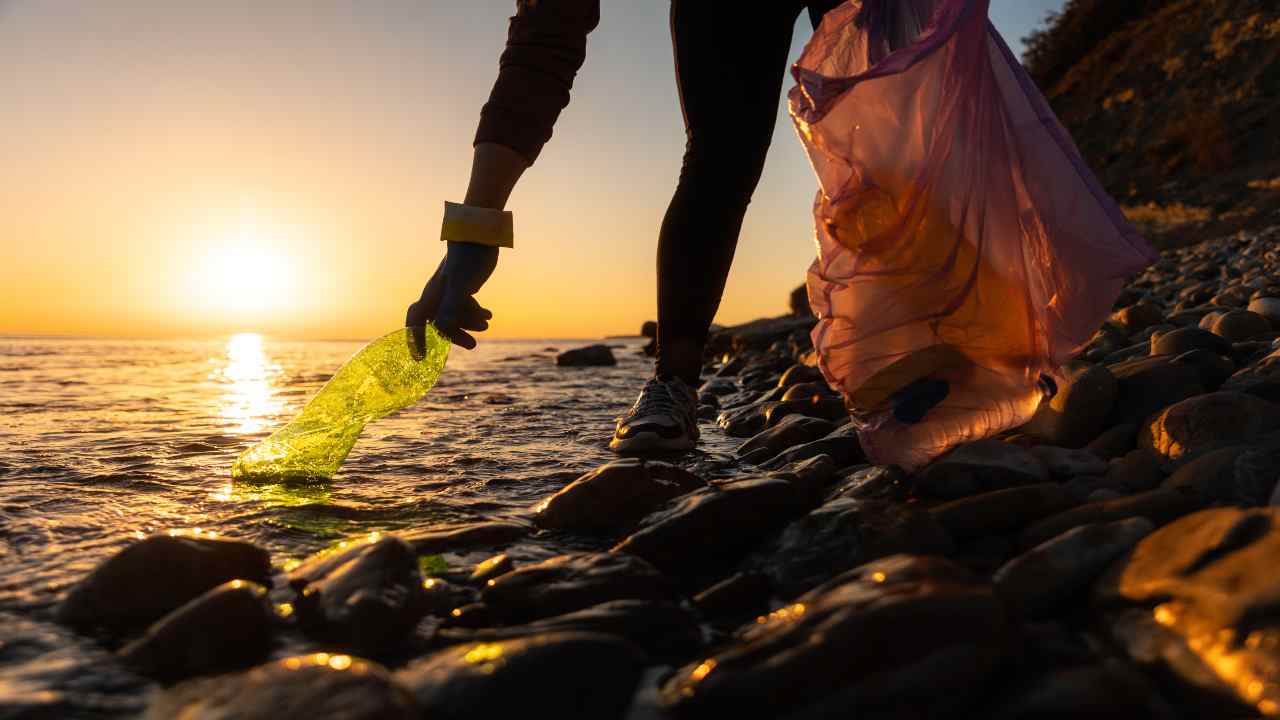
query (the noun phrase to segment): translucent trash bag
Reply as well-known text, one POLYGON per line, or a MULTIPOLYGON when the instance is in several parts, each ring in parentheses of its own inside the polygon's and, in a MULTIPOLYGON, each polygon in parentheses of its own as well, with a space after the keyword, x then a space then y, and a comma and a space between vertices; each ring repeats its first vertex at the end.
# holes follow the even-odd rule
POLYGON ((232 477, 239 480, 264 481, 327 479, 335 475, 367 423, 415 403, 432 388, 443 370, 451 342, 428 324, 425 328, 396 330, 368 344, 347 361, 289 423, 242 453, 232 467, 232 477), (421 333, 421 345, 415 345, 414 333, 421 333))
POLYGON ((1039 92, 987 18, 989 0, 868 0, 867 12, 854 0, 829 12, 792 71, 797 83, 789 92, 789 110, 820 184, 814 208, 818 254, 806 277, 810 303, 819 319, 812 335, 824 376, 844 395, 867 453, 876 461, 915 469, 957 444, 990 436, 1025 423, 1057 385, 1060 366, 1078 352, 1108 314, 1124 283, 1156 257, 1107 196, 1039 92), (945 397, 914 423, 893 413, 895 398, 921 381, 947 387, 945 397))

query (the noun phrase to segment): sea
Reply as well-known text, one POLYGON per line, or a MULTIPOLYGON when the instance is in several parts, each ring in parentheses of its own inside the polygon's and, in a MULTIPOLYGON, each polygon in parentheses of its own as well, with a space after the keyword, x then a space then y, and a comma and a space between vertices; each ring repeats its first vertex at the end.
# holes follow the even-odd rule
MULTIPOLYGON (((0 717, 134 717, 157 687, 130 673, 112 654, 117 640, 80 635, 51 621, 54 606, 70 587, 120 548, 152 533, 195 528, 254 543, 270 551, 277 569, 348 539, 377 532, 528 515, 531 507, 583 473, 615 458, 607 447, 615 420, 630 405, 653 364, 641 351, 644 338, 484 340, 474 352, 454 348, 439 383, 419 404, 369 425, 338 476, 328 482, 287 485, 233 483, 229 468, 239 452, 287 421, 363 343, 348 341, 289 341, 247 333, 211 339, 166 340, 0 337, 0 717), (616 367, 557 368, 554 357, 561 350, 599 342, 613 345, 616 367)), ((537 535, 506 550, 519 565, 592 546, 575 538, 537 535)), ((705 428, 701 449, 678 460, 684 464, 724 464, 735 442, 705 428)), ((445 556, 450 567, 464 567, 487 557, 484 553, 445 556)), ((279 656, 307 649, 281 646, 279 656)))

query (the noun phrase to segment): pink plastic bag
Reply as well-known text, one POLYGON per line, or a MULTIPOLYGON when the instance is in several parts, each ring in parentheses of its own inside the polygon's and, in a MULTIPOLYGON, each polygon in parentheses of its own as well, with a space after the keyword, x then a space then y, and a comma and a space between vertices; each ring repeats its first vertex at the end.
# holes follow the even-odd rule
POLYGON ((874 460, 914 469, 959 444, 1023 425, 1057 384, 1059 367, 1079 351, 1107 316, 1126 279, 1154 260, 1155 254, 1106 195, 1042 97, 987 18, 989 0, 876 0, 859 27, 860 3, 854 0, 829 12, 792 71, 798 84, 789 93, 790 111, 821 186, 814 206, 819 254, 808 274, 809 302, 820 319, 812 334, 826 379, 845 395, 865 449, 874 460), (893 412, 895 392, 922 379, 946 381, 947 396, 916 423, 900 421, 893 412))

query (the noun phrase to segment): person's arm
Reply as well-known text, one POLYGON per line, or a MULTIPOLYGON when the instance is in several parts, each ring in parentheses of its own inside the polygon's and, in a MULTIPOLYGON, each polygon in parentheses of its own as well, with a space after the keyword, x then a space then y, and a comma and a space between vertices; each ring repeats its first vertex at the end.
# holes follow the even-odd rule
MULTIPOLYGON (((476 133, 471 173, 463 204, 469 208, 502 211, 521 175, 536 159, 550 137, 557 118, 567 104, 574 77, 585 59, 586 37, 599 21, 599 0, 520 0, 517 15, 511 19, 506 48, 501 56, 499 75, 482 112, 476 133)), ((418 301, 411 304, 406 315, 406 326, 418 329, 414 334, 416 349, 423 349, 422 327, 429 321, 456 344, 472 349, 477 341, 465 331, 485 331, 492 314, 473 299, 496 267, 498 248, 485 241, 472 242, 455 232, 449 238, 447 253, 424 288, 418 301)))

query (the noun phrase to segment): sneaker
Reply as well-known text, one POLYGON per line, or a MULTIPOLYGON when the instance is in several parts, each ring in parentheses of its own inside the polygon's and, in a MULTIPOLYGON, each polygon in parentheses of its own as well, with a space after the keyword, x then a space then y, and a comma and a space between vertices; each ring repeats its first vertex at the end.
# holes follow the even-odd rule
POLYGON ((619 420, 609 447, 618 453, 628 453, 659 450, 689 450, 695 446, 699 436, 697 421, 697 394, 685 382, 677 378, 666 380, 655 377, 646 382, 632 408, 619 420))

